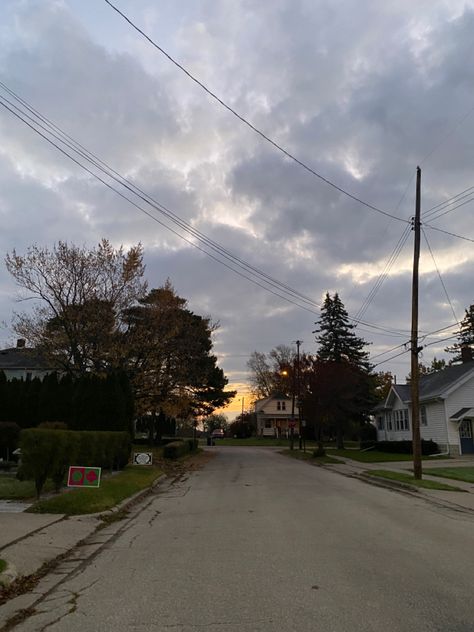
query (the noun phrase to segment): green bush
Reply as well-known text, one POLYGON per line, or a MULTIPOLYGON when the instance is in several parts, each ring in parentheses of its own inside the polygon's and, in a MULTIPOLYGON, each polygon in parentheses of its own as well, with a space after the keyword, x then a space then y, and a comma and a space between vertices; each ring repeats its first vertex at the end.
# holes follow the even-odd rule
POLYGON ((313 451, 313 456, 314 458, 326 456, 326 452, 322 443, 321 442, 317 445, 319 446, 313 451))
POLYGON ((63 422, 53 421, 45 421, 40 423, 37 427, 38 428, 44 429, 59 430, 67 430, 68 428, 67 424, 63 422))
POLYGON ((377 442, 377 429, 373 424, 367 423, 361 426, 359 433, 360 447, 361 450, 374 447, 377 442))
POLYGON ((24 478, 34 480, 37 498, 39 498, 42 490, 47 478, 51 476, 52 466, 56 458, 56 452, 58 448, 58 443, 54 440, 55 431, 44 429, 27 429, 22 431, 20 438, 20 446, 22 458, 22 462, 21 471, 24 478))
POLYGON ((191 452, 196 452, 198 448, 198 440, 196 439, 188 438, 183 440, 188 443, 190 453, 191 452))
MULTIPOLYGON (((375 444, 375 449, 382 452, 404 454, 412 454, 412 440, 403 440, 401 441, 380 441, 375 444)), ((431 440, 427 440, 421 439, 421 449, 422 455, 427 456, 438 453, 440 452, 438 444, 431 440)))
POLYGON ((52 478, 57 491, 59 491, 70 465, 97 467, 108 469, 116 468, 121 469, 128 464, 131 448, 131 439, 128 432, 74 431, 39 428, 23 430, 20 439, 20 445, 22 452, 22 466, 19 479, 34 479, 38 498, 47 478, 52 478))
POLYGON ((77 454, 78 442, 74 432, 63 430, 54 430, 54 439, 57 448, 54 454, 54 459, 51 464, 50 477, 53 480, 55 491, 58 492, 62 486, 70 465, 74 463, 77 454))
POLYGON ((164 458, 171 459, 176 459, 187 454, 190 450, 189 443, 184 441, 174 441, 164 446, 163 450, 163 454, 164 458))
POLYGON ((11 457, 12 452, 17 448, 20 434, 20 426, 13 422, 0 422, 0 455, 8 461, 11 457))

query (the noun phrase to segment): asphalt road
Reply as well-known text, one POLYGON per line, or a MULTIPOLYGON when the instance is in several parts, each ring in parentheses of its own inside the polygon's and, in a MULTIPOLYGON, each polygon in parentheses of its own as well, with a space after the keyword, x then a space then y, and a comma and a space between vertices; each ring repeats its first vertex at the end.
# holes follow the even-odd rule
POLYGON ((15 628, 24 632, 144 632, 148 631, 305 632, 472 632, 474 628, 473 588, 474 582, 474 518, 470 515, 436 507, 414 497, 376 487, 282 456, 270 449, 216 447, 216 457, 189 478, 161 490, 147 508, 130 521, 121 534, 75 576, 54 589, 38 607, 37 612, 15 628))

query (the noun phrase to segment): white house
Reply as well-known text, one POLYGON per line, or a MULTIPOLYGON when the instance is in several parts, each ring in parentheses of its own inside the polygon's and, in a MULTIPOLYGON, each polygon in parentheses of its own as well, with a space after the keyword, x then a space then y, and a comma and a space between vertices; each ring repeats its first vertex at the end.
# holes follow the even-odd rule
POLYGON ((47 367, 47 362, 35 349, 27 348, 23 339, 17 339, 17 347, 0 350, 0 371, 3 371, 7 380, 18 379, 22 379, 28 381, 37 377, 42 380, 52 369, 47 367))
POLYGON ((292 416, 292 408, 293 404, 292 399, 282 395, 276 394, 272 396, 255 401, 255 410, 257 426, 257 436, 269 436, 274 437, 287 436, 291 431, 292 423, 295 435, 299 435, 299 411, 296 401, 294 405, 294 413, 292 416))
MULTIPOLYGON (((420 377, 420 427, 422 439, 431 439, 437 443, 441 451, 454 456, 474 453, 473 429, 474 411, 474 361, 469 361, 458 365, 454 365, 437 372, 420 377)), ((412 440, 411 423, 411 396, 409 384, 399 385, 394 384, 391 389, 383 406, 379 406, 375 412, 378 440, 412 440)))

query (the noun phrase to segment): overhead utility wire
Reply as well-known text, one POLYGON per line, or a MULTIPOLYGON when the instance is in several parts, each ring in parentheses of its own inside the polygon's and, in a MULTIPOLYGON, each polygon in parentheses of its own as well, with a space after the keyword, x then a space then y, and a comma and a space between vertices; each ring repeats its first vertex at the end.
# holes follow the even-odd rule
POLYGON ((379 362, 374 365, 373 364, 373 368, 390 361, 407 353, 411 350, 409 349, 407 349, 397 354, 379 362))
POLYGON ((27 121, 2 102, 3 97, 0 97, 0 105, 9 111, 39 135, 79 166, 107 187, 123 198, 160 225, 166 228, 171 232, 222 265, 223 265, 237 274, 278 297, 303 309, 317 315, 319 313, 302 305, 274 291, 248 276, 240 272, 231 266, 222 261, 204 249, 161 221, 148 211, 133 201, 80 162, 51 140, 44 134, 35 128, 27 121))
POLYGON ((411 230, 409 226, 406 226, 402 234, 397 243, 377 280, 354 317, 356 321, 363 316, 374 299, 377 293, 383 284, 395 262, 402 250, 407 240, 411 230))
POLYGON ((451 204, 457 203, 461 199, 463 199, 473 194, 474 186, 471 186, 466 189, 455 195, 431 207, 422 213, 425 218, 447 207, 451 204))
MULTIPOLYGON (((202 241, 205 241, 207 245, 217 250, 219 254, 234 263, 238 262, 237 265, 242 268, 244 266, 253 270, 258 274, 266 277, 263 281, 271 285, 281 291, 294 294, 293 298, 307 302, 312 306, 321 307, 317 303, 306 297, 290 287, 270 277, 263 272, 244 262, 227 251, 185 222, 161 204, 137 187, 131 182, 112 169, 103 161, 96 157, 90 152, 48 119, 42 115, 25 101, 2 83, 0 83, 8 92, 23 104, 32 113, 46 123, 47 126, 52 127, 56 130, 63 136, 70 140, 76 147, 72 146, 70 142, 64 140, 64 138, 59 138, 57 135, 35 121, 27 114, 23 112, 8 100, 4 97, 0 97, 7 102, 40 127, 59 141, 80 155, 110 177, 143 200, 155 208, 160 212, 179 225, 182 229, 192 233, 196 237, 202 241), (110 173, 110 171, 118 175, 120 181, 110 173), (107 169, 102 168, 97 162, 98 161, 103 164, 107 169), (90 157, 91 155, 96 159, 93 161, 90 157), (141 195, 136 192, 136 190, 140 191, 141 195), (80 146, 80 150, 76 149, 80 146)), ((98 179, 107 186, 129 201, 131 200, 120 193, 89 170, 63 150, 30 125, 4 104, 0 102, 7 109, 24 122, 30 127, 58 149, 64 154, 70 158, 89 173, 98 179)), ((401 332, 387 329, 383 327, 362 321, 361 322, 368 327, 382 331, 385 331, 400 336, 406 335, 401 332)), ((193 243, 186 239, 174 231, 173 232, 192 245, 198 247, 193 243)), ((167 225, 162 222, 158 222, 163 226, 171 230, 167 225)), ((197 248, 206 254, 211 255, 206 251, 201 248, 197 248)), ((217 258, 211 257, 220 263, 224 263, 217 258)), ((155 218, 150 213, 146 212, 150 217, 155 218)), ((228 267, 235 272, 235 269, 229 266, 225 266, 228 267)), ((307 310, 313 313, 318 313, 313 310, 307 310)), ((137 207, 142 211, 142 207, 137 207)), ((267 288, 259 284, 260 287, 267 288)), ((280 294, 276 295, 282 298, 280 294)), ((300 305, 290 301, 301 307, 300 305)))
POLYGON ((431 229, 451 236, 457 238, 474 243, 474 239, 456 234, 442 229, 431 225, 427 223, 422 224, 426 227, 431 229))
POLYGON ((248 127, 282 153, 308 172, 336 190, 362 205, 370 209, 400 222, 409 223, 409 221, 405 220, 362 200, 323 176, 294 155, 263 132, 254 125, 242 115, 240 114, 212 91, 181 64, 170 55, 109 0, 103 0, 126 21, 126 22, 149 42, 154 47, 168 59, 211 97, 248 127))
POLYGON ((437 273, 441 284, 455 320, 458 321, 458 319, 455 312, 450 298, 447 291, 445 284, 443 280, 432 250, 425 231, 423 227, 421 227, 425 240, 431 256, 437 273))
MULTIPOLYGON (((55 138, 64 144, 103 171, 101 166, 97 162, 104 166, 107 175, 129 190, 135 189, 132 192, 151 205, 178 225, 226 258, 231 260, 265 278, 265 282, 283 289, 300 300, 320 309, 320 305, 308 297, 287 285, 275 279, 261 270, 249 264, 230 252, 183 220, 169 209, 154 199, 132 182, 123 176, 75 140, 46 117, 33 108, 24 100, 7 87, 1 80, 0 85, 19 101, 31 112, 46 124, 54 129, 62 136, 68 139, 68 142, 40 126, 55 138), (111 174, 118 175, 118 179, 111 174), (90 160, 91 155, 94 160, 90 160), (137 194, 137 190, 141 195, 137 194)), ((18 108, 7 99, 1 97, 13 107, 18 108)), ((27 114, 23 114, 32 120, 27 114)))
POLYGON ((409 343, 409 341, 407 341, 385 351, 377 354, 373 356, 370 356, 369 360, 371 361, 382 356, 392 352, 399 348, 404 347, 406 347, 409 343))
POLYGON ((243 274, 205 250, 157 218, 151 213, 136 203, 107 182, 51 140, 44 134, 35 128, 27 121, 3 103, 3 97, 0 96, 0 105, 9 111, 34 131, 84 170, 138 209, 153 220, 208 256, 219 263, 260 287, 285 300, 314 314, 318 315, 318 312, 301 305, 282 295, 272 291, 272 290, 251 278, 243 274))
POLYGON ((471 190, 471 192, 459 197, 459 195, 457 199, 443 205, 439 205, 439 208, 431 212, 427 212, 423 214, 422 219, 424 220, 428 219, 431 221, 438 219, 438 218, 451 212, 474 201, 474 194, 471 190))

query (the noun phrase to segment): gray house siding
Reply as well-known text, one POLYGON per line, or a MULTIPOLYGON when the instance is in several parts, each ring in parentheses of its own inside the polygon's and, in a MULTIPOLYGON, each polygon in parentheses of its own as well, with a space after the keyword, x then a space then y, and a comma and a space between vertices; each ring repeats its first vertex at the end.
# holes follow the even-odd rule
MULTIPOLYGON (((420 432, 422 439, 435 441, 442 452, 447 452, 455 456, 463 452, 474 452, 474 442, 467 437, 474 434, 474 363, 470 362, 463 365, 455 365, 437 373, 422 377, 420 381, 420 432), (462 443, 459 430, 462 422, 462 443)), ((410 389, 408 385, 394 385, 381 409, 377 413, 377 440, 399 441, 412 439, 412 418, 410 389), (399 421, 405 418, 405 413, 399 412, 408 409, 409 427, 399 421)))

